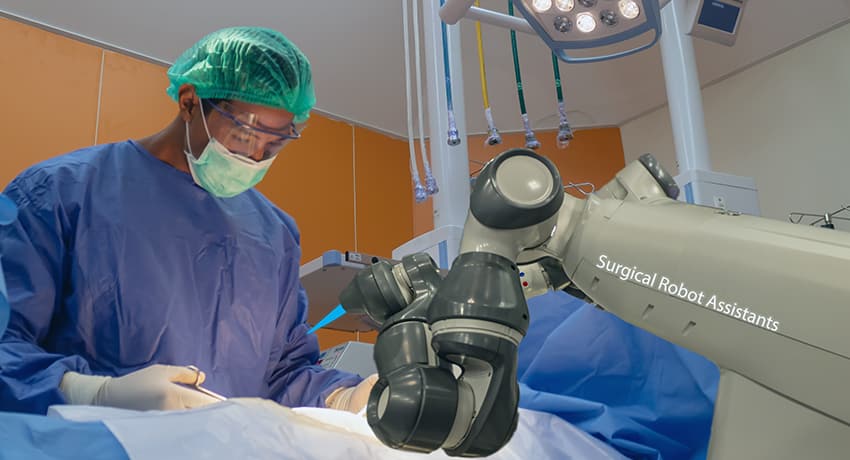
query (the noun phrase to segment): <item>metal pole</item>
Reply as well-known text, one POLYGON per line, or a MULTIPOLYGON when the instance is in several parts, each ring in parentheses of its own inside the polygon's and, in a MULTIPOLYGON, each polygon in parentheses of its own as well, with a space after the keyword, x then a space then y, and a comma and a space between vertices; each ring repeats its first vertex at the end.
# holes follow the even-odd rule
POLYGON ((449 47, 454 112, 457 126, 462 142, 458 145, 450 147, 447 143, 448 126, 444 66, 443 68, 440 8, 439 0, 424 0, 423 7, 424 42, 426 64, 427 98, 431 160, 433 173, 440 191, 432 196, 434 211, 434 225, 435 229, 445 226, 463 226, 468 212, 470 187, 462 70, 460 24, 450 25, 447 32, 449 47))
POLYGON ((668 101, 676 152, 680 173, 695 170, 711 171, 701 92, 692 39, 684 30, 683 26, 687 13, 687 0, 673 0, 661 10, 663 32, 660 41, 668 101))

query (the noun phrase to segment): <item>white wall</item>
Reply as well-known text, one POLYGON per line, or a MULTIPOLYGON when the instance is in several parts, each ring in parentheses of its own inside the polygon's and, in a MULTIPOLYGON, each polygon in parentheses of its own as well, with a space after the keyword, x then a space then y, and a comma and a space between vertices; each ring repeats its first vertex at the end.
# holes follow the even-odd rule
MULTIPOLYGON (((830 212, 850 202, 850 93, 850 25, 845 25, 811 41, 772 58, 727 79, 703 89, 703 99, 712 170, 754 178, 758 189, 762 216, 788 221, 788 212, 830 212)), ((678 174, 669 114, 666 106, 621 126, 626 162, 633 160, 643 153, 653 153, 672 174, 678 174)), ((850 223, 835 222, 838 228, 850 230, 850 223)))

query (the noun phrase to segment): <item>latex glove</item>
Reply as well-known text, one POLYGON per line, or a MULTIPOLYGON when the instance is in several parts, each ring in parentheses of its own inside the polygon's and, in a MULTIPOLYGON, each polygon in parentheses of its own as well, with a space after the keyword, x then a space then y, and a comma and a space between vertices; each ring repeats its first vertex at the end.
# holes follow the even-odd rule
POLYGON ((358 413, 365 407, 368 402, 369 396, 373 386, 378 381, 378 374, 372 374, 354 387, 340 388, 331 393, 326 400, 326 406, 333 409, 349 411, 349 412, 358 413))
MULTIPOLYGON (((180 384, 194 385, 197 375, 195 371, 186 367, 162 365, 154 365, 120 377, 109 377, 85 375, 67 371, 60 384, 60 389, 70 404, 106 406, 137 410, 162 410, 189 409, 219 402, 217 399, 180 384)), ((201 372, 199 384, 206 377, 201 372)))

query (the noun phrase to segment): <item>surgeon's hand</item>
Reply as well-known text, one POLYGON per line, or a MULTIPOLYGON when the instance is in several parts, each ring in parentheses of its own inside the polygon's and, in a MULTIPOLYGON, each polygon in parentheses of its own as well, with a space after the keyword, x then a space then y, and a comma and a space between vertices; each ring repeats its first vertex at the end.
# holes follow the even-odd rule
POLYGON ((343 388, 338 389, 329 395, 326 401, 326 406, 335 409, 358 413, 366 406, 372 388, 378 379, 378 374, 372 374, 357 385, 353 387, 343 388))
MULTIPOLYGON (((197 372, 186 367, 162 365, 154 365, 120 377, 108 377, 84 375, 73 372, 66 372, 60 385, 60 389, 71 404, 82 404, 114 407, 137 410, 169 410, 194 408, 218 402, 218 400, 181 384, 193 385, 198 377, 197 372)), ((205 377, 201 372, 199 384, 205 377)))

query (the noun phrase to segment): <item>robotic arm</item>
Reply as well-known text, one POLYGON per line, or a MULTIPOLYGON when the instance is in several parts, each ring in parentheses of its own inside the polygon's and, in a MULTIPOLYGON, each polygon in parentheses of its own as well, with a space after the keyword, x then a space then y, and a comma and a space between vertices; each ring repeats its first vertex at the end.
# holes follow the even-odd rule
MULTIPOLYGON (((499 157, 495 162, 507 164, 507 174, 532 175, 537 182, 503 184, 517 201, 504 206, 495 195, 486 195, 470 215, 464 232, 474 232, 475 238, 464 236, 464 241, 477 241, 476 247, 463 249, 444 280, 428 255, 420 254, 406 257, 394 267, 384 260, 359 273, 341 295, 340 301, 347 312, 365 314, 381 326, 374 353, 379 379, 372 391, 367 409, 368 422, 380 440, 392 447, 427 452, 440 448, 455 456, 486 456, 500 449, 510 438, 516 427, 519 395, 517 381, 517 349, 529 324, 528 310, 515 259, 525 248, 538 246, 549 240, 564 199, 563 188, 556 168, 526 151, 513 151, 499 157)), ((496 186, 494 182, 479 182, 479 188, 496 186)))
POLYGON ((426 255, 411 256, 395 267, 387 263, 360 274, 340 298, 347 311, 366 313, 381 326, 374 354, 381 378, 373 391, 367 411, 370 424, 381 440, 393 447, 424 451, 442 448, 451 455, 476 456, 492 454, 509 440, 517 421, 516 351, 529 322, 525 299, 552 289, 568 289, 633 324, 712 359, 722 370, 710 449, 711 458, 759 458, 842 457, 850 444, 850 401, 844 389, 850 378, 850 344, 845 329, 850 322, 850 282, 845 281, 850 263, 850 238, 845 234, 677 202, 676 184, 649 154, 625 167, 610 183, 584 200, 565 195, 557 169, 546 158, 526 150, 510 150, 493 159, 482 172, 473 188, 459 256, 444 280, 426 255))

